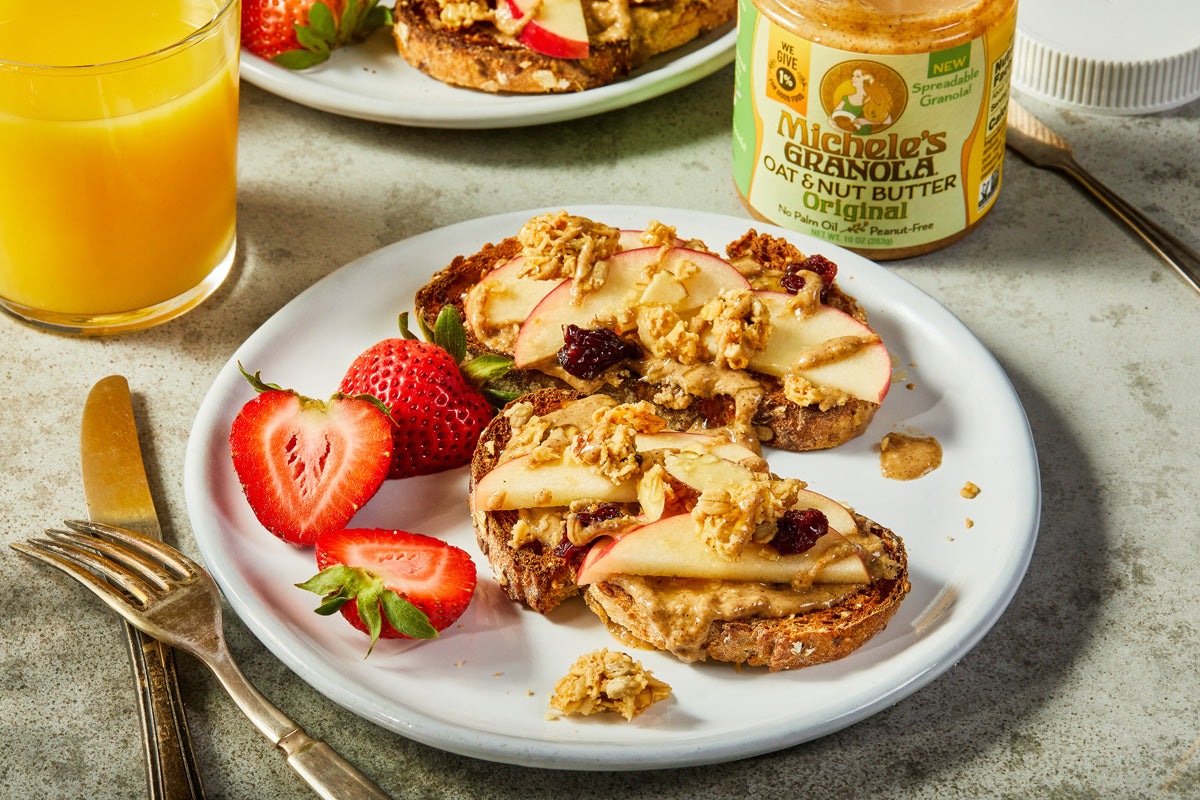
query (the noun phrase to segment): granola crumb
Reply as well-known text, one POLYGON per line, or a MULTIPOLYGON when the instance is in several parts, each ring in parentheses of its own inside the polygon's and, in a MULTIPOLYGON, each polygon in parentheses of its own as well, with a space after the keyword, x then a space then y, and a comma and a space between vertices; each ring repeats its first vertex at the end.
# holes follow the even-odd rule
POLYGON ((975 523, 972 519, 968 517, 965 521, 965 525, 967 529, 973 528, 975 523))
POLYGON ((671 687, 655 677, 638 662, 625 653, 602 649, 580 656, 565 676, 558 681, 549 703, 550 708, 566 715, 587 715, 609 711, 619 712, 629 721, 658 701, 671 695, 671 687))
POLYGON ((967 499, 973 499, 979 495, 982 490, 972 482, 968 481, 959 492, 961 496, 967 499))

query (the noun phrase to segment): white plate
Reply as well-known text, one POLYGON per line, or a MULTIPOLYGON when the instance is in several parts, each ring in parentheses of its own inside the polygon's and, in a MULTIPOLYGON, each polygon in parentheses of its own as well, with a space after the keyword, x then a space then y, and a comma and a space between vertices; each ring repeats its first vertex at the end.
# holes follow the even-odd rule
POLYGON ((577 93, 542 95, 498 95, 450 86, 430 78, 409 65, 398 53, 388 31, 377 32, 361 45, 338 49, 326 63, 301 71, 289 70, 242 50, 240 76, 261 88, 307 106, 352 117, 415 126, 447 128, 493 128, 530 125, 568 120, 613 110, 655 97, 701 79, 731 62, 737 33, 731 22, 687 44, 656 57, 617 83, 577 93))
MULTIPOLYGON (((830 245, 759 224, 757 229, 787 236, 806 252, 823 252, 839 264, 839 282, 860 300, 906 376, 895 384, 866 435, 832 451, 802 454, 768 451, 773 472, 797 478, 897 531, 908 545, 912 591, 886 630, 843 661, 777 674, 713 663, 686 665, 655 651, 631 653, 674 688, 674 696, 629 723, 617 718, 545 719, 549 693, 577 656, 601 647, 620 647, 579 600, 570 601, 545 618, 506 599, 475 544, 466 504, 466 470, 388 483, 354 520, 354 526, 403 528, 444 538, 473 554, 481 578, 475 600, 458 624, 432 642, 381 641, 366 660, 366 639, 342 620, 312 614, 318 597, 293 587, 316 570, 311 552, 286 545, 259 526, 244 499, 231 465, 227 439, 231 420, 253 393, 237 372, 237 361, 268 379, 321 399, 333 392, 351 359, 379 339, 394 335, 397 313, 410 308, 415 288, 454 257, 513 234, 536 210, 456 224, 388 246, 331 274, 283 308, 242 345, 218 375, 198 412, 185 457, 185 494, 198 547, 235 611, 271 651, 314 688, 362 717, 425 744, 484 759, 540 767, 608 770, 661 768, 723 761, 776 750, 838 730, 894 704, 947 670, 989 630, 1014 594, 1027 568, 1039 522, 1040 491, 1035 449, 1023 410, 1000 366, 970 332, 940 304, 878 265, 830 245), (936 436, 945 450, 940 469, 913 482, 882 479, 876 449, 885 432, 912 427, 936 436), (948 613, 919 634, 914 625, 946 588, 958 595, 948 613), (974 501, 959 496, 967 480, 983 489, 974 501)), ((615 226, 639 227, 656 218, 719 249, 749 228, 747 219, 661 208, 590 206, 569 209, 615 226)))

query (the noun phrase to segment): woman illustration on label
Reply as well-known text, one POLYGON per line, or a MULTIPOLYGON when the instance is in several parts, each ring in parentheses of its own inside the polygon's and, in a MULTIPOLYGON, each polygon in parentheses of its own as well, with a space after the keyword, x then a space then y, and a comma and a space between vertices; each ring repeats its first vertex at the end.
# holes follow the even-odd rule
POLYGON ((839 102, 831 111, 829 121, 831 125, 856 135, 870 135, 876 126, 885 127, 893 121, 891 114, 892 100, 890 93, 876 78, 873 74, 862 69, 855 69, 848 82, 838 87, 839 102))

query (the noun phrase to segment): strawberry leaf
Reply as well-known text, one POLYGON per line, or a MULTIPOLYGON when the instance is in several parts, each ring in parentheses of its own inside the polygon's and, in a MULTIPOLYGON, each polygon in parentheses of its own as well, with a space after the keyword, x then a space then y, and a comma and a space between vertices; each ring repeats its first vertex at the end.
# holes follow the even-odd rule
POLYGON ((394 23, 394 18, 392 9, 386 6, 381 6, 375 5, 367 11, 361 24, 361 28, 367 31, 371 31, 384 26, 391 27, 394 23))
POLYGON ((348 38, 352 37, 357 31, 360 20, 361 13, 366 10, 360 7, 359 0, 347 0, 343 9, 340 24, 340 30, 344 32, 348 38))
MULTIPOLYGON (((319 0, 311 6, 309 13, 309 26, 314 31, 327 43, 334 43, 338 41, 338 27, 330 8, 324 3, 319 0)), ((304 28, 300 26, 296 26, 297 39, 304 28)))
POLYGON ((295 26, 296 37, 299 44, 306 49, 315 53, 324 53, 327 57, 331 49, 331 43, 337 40, 328 38, 326 34, 318 29, 300 26, 295 26))
POLYGON ((387 587, 380 576, 368 570, 341 564, 325 568, 304 582, 295 585, 299 588, 326 596, 315 612, 326 616, 340 610, 349 600, 356 600, 359 617, 368 630, 371 640, 367 653, 369 655, 382 632, 382 621, 384 617, 395 630, 411 638, 418 639, 438 638, 438 634, 425 613, 387 587))
POLYGON ((432 341, 449 353, 456 363, 461 363, 466 353, 466 334, 460 315, 455 307, 448 305, 442 308, 435 322, 432 341))
POLYGON ((493 407, 497 409, 501 409, 510 402, 522 396, 522 392, 499 390, 487 387, 481 387, 480 391, 493 407))
POLYGON ((401 597, 394 591, 389 589, 381 593, 380 599, 384 613, 389 622, 396 630, 400 631, 413 638, 437 638, 439 634, 435 628, 430 624, 428 617, 410 602, 401 597))
MULTIPOLYGON (((413 340, 420 341, 419 337, 411 331, 408 325, 408 316, 407 312, 402 312, 399 316, 398 320, 401 336, 407 340, 413 340)), ((428 330, 420 316, 418 314, 418 320, 423 333, 428 330)), ((431 334, 426 334, 427 340, 432 341, 431 334)))
POLYGON ((341 591, 343 587, 351 585, 357 578, 354 573, 354 569, 345 565, 337 565, 326 568, 304 582, 295 585, 299 588, 319 594, 325 595, 341 591))
POLYGON ((474 382, 483 383, 502 377, 509 372, 513 365, 513 359, 495 354, 482 354, 462 365, 463 372, 474 382))
POLYGON ((257 371, 252 375, 246 371, 239 361, 238 367, 244 377, 257 392, 261 393, 269 391, 287 391, 280 386, 275 384, 265 383, 260 376, 260 371, 257 371))
POLYGON ((270 58, 273 62, 288 69, 298 70, 305 69, 328 60, 330 53, 328 49, 323 52, 315 52, 311 50, 297 49, 280 53, 270 58))

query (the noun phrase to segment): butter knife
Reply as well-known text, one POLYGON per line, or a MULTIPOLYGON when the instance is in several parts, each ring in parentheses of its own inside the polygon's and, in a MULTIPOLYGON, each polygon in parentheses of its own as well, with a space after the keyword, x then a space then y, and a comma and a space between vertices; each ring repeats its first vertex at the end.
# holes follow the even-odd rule
POLYGON ((1116 216, 1125 222, 1165 260, 1169 263, 1192 288, 1200 293, 1200 256, 1164 229, 1103 184, 1077 163, 1071 145, 1011 98, 1008 107, 1007 146, 1038 167, 1057 170, 1072 178, 1093 195, 1116 216))
MULTIPOLYGON (((102 379, 91 389, 84 407, 81 432, 81 461, 84 490, 90 520, 131 529, 161 541, 162 537, 144 468, 128 385, 124 377, 116 375, 102 379)), ((123 622, 137 687, 150 800, 197 800, 204 797, 177 683, 171 649, 123 622)))

